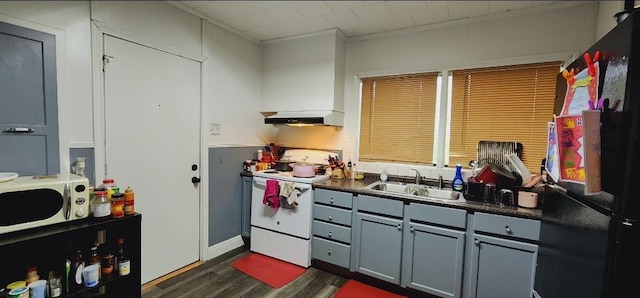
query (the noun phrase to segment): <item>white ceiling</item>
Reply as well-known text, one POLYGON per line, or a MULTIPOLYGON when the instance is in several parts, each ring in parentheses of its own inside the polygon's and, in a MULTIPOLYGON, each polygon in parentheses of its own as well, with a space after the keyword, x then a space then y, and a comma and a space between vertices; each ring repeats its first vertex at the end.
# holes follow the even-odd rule
POLYGON ((172 4, 251 40, 259 42, 318 32, 333 28, 337 28, 349 38, 444 23, 459 20, 511 13, 543 8, 550 9, 566 7, 568 2, 574 5, 578 2, 594 2, 594 1, 167 1, 172 4))

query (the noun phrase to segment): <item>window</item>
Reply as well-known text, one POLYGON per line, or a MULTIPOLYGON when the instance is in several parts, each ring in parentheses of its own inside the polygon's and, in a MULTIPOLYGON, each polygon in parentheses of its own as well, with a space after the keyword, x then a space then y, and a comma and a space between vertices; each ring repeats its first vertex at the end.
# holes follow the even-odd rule
POLYGON ((532 171, 539 168, 541 159, 546 155, 547 122, 552 120, 557 75, 560 68, 560 62, 520 65, 513 66, 453 71, 452 75, 449 156, 449 165, 457 163, 466 164, 477 157, 477 145, 480 140, 497 141, 511 141, 523 143, 523 162, 532 171))
POLYGON ((434 141, 436 106, 437 73, 427 73, 414 75, 387 77, 367 78, 362 80, 362 95, 361 118, 359 146, 359 161, 374 161, 423 164, 433 164, 434 157, 433 151, 434 141))

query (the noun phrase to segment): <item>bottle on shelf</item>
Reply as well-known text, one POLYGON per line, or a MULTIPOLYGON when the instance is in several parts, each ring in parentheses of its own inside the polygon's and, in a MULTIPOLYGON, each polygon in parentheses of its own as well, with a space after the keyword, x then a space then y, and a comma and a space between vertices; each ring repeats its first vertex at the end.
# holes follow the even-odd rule
POLYGON ((88 259, 88 266, 96 264, 99 268, 98 271, 100 274, 101 258, 101 257, 98 251, 98 246, 100 245, 96 242, 90 249, 90 251, 88 259))
POLYGON ((101 256, 101 275, 103 276, 112 274, 112 273, 114 269, 115 261, 115 257, 113 253, 106 244, 104 245, 103 246, 103 252, 101 256))
POLYGON ((129 186, 125 189, 124 196, 124 212, 125 216, 135 214, 134 201, 134 193, 131 187, 129 186))
POLYGON ((49 271, 48 282, 48 286, 49 290, 48 297, 51 298, 61 297, 62 291, 62 282, 61 277, 56 275, 54 271, 49 271))
POLYGON ((85 267, 85 263, 82 252, 81 250, 76 250, 75 255, 72 260, 70 269, 69 278, 68 285, 69 283, 69 290, 72 291, 80 289, 83 287, 83 277, 82 273, 85 267))
POLYGON ((117 260, 118 268, 118 272, 120 276, 124 276, 129 274, 130 272, 130 260, 124 250, 124 238, 119 238, 117 239, 118 245, 117 260))
POLYGON ((28 267, 26 272, 25 285, 27 285, 27 286, 32 282, 39 280, 40 278, 37 272, 37 269, 39 269, 35 266, 31 267, 28 267))

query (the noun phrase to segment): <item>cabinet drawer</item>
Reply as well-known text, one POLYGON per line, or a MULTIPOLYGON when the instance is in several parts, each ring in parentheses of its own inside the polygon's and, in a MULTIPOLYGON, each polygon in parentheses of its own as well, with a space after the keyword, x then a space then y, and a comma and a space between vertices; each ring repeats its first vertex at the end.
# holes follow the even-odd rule
POLYGON ((351 228, 337 225, 316 220, 314 220, 313 227, 313 235, 318 236, 347 243, 351 243, 351 228))
POLYGON ((540 226, 541 224, 539 220, 526 219, 485 213, 476 213, 474 216, 474 230, 484 232, 500 235, 537 241, 539 240, 540 226))
POLYGON ((314 207, 314 218, 320 220, 338 224, 349 226, 351 226, 352 220, 351 215, 353 211, 326 206, 315 204, 314 207))
POLYGON ((350 193, 328 190, 324 189, 314 189, 314 201, 318 203, 329 205, 342 207, 351 209, 352 205, 353 195, 350 193))
POLYGON ((314 237, 312 241, 312 258, 330 263, 339 266, 346 268, 350 268, 350 254, 351 246, 342 244, 315 237, 314 237))
POLYGON ((403 217, 403 211, 404 205, 403 201, 396 200, 392 199, 382 198, 366 195, 358 195, 358 211, 365 211, 398 217, 403 217))
POLYGON ((464 229, 466 226, 466 211, 461 209, 456 209, 422 204, 412 203, 406 207, 406 213, 410 220, 414 220, 442 225, 464 229))

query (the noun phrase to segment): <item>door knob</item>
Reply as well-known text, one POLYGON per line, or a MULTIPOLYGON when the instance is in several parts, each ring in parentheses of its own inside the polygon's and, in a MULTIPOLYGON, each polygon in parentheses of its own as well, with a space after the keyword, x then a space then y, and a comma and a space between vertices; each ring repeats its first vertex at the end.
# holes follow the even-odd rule
POLYGON ((200 183, 201 179, 198 177, 192 177, 191 182, 195 184, 200 183))

